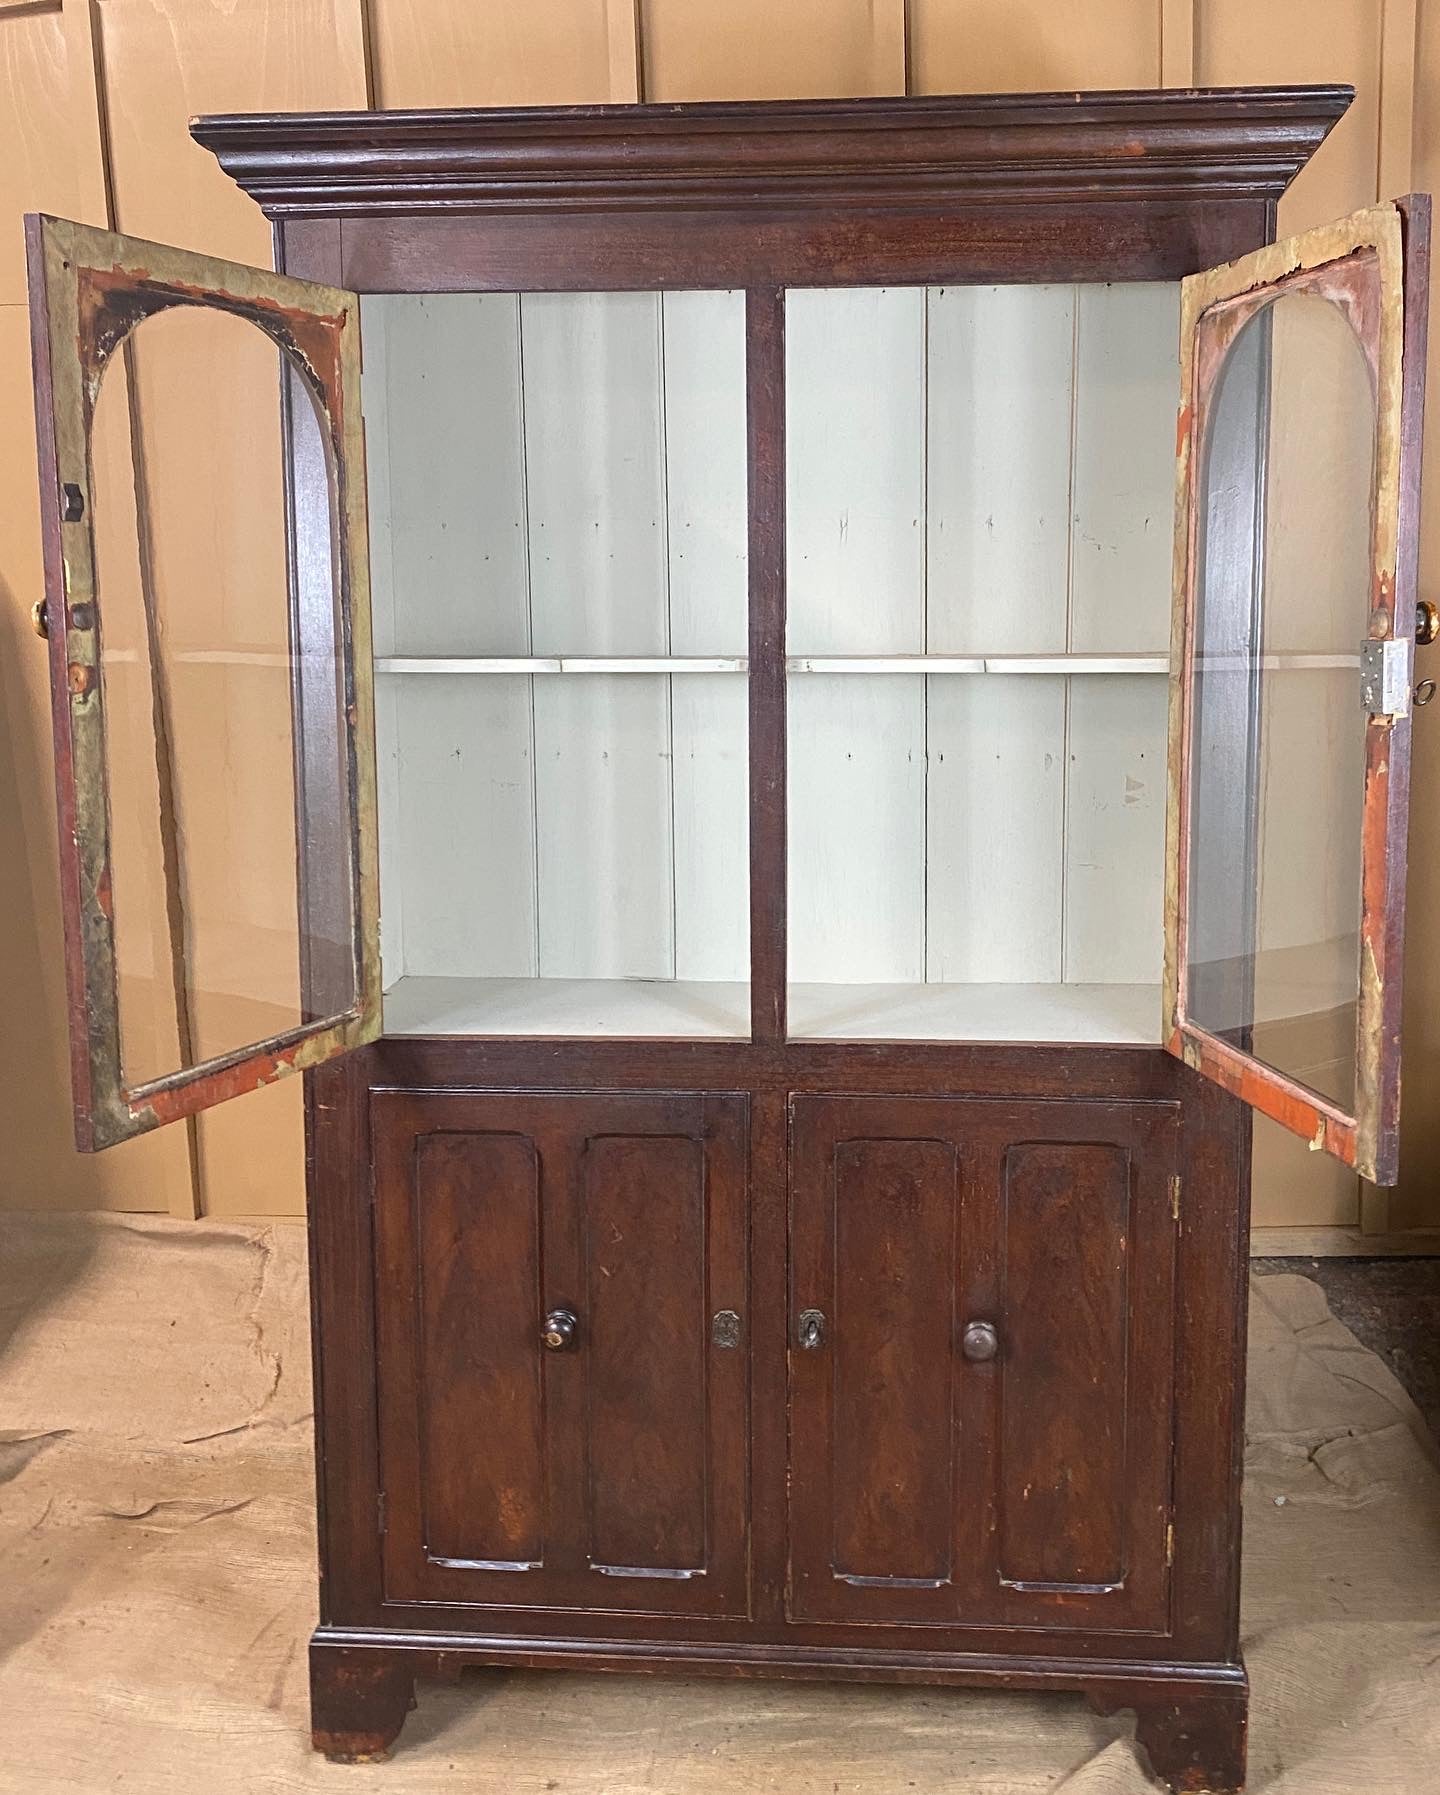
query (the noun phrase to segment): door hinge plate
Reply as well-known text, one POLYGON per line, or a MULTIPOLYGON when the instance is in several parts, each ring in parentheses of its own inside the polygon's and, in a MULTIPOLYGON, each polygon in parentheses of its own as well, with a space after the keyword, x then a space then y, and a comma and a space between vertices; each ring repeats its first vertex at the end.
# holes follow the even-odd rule
POLYGON ((1180 1174, 1173 1174, 1169 1180, 1170 1204, 1173 1220, 1178 1224, 1180 1217, 1181 1179, 1180 1174))
POLYGON ((1173 1567, 1174 1560, 1175 1536, 1173 1523, 1167 1524, 1165 1540, 1165 1561, 1167 1568, 1173 1567))
POLYGON ((1407 638, 1365 639, 1360 646, 1360 696, 1362 709, 1371 716, 1405 717, 1410 713, 1413 658, 1413 643, 1407 638))

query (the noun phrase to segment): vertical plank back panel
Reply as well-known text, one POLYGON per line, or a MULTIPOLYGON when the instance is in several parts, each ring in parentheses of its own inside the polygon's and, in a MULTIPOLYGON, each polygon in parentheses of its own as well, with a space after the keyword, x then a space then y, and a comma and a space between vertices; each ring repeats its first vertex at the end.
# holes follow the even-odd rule
MULTIPOLYGON (((368 94, 355 0, 239 0, 238 4, 187 5, 183 0, 103 0, 94 10, 105 95, 116 227, 129 233, 262 264, 270 260, 270 230, 255 206, 188 135, 187 119, 203 111, 364 105, 368 94)), ((166 552, 189 555, 205 514, 205 494, 227 479, 230 503, 260 505, 281 464, 273 372, 261 383, 237 364, 231 378, 204 362, 187 371, 182 356, 148 368, 140 346, 140 416, 147 446, 196 441, 203 418, 224 417, 230 438, 243 444, 252 475, 235 477, 210 457, 198 456, 175 486, 175 502, 160 521, 166 552), (187 516, 181 490, 188 484, 195 501, 187 516)), ((215 1214, 294 1213, 303 1206, 299 1085, 278 1085, 207 1113, 198 1123, 205 1208, 215 1214)), ((187 742, 226 733, 229 753, 258 780, 270 767, 277 791, 291 786, 288 736, 279 741, 262 714, 230 701, 217 718, 212 696, 197 687, 176 692, 176 772, 186 765, 187 742)), ((260 530, 256 540, 278 544, 274 555, 257 554, 249 569, 249 598, 238 589, 210 649, 242 649, 285 577, 279 532, 260 530)), ((253 869, 280 890, 293 881, 293 830, 276 828, 272 866, 253 869)), ((199 791, 190 800, 198 842, 204 831, 199 791)))
POLYGON ((727 0, 724 5, 695 6, 691 0, 641 0, 645 98, 664 101, 737 98, 790 98, 904 93, 906 85, 906 24, 904 0, 791 0, 781 9, 760 0, 727 0), (764 55, 755 53, 763 41, 764 55))
MULTIPOLYGON (((47 657, 27 617, 42 592, 29 334, 20 212, 41 209, 102 225, 108 222, 106 185, 87 11, 56 5, 0 11, 0 198, 6 228, 0 235, 0 412, 8 426, 0 436, 0 477, 7 500, 0 510, 0 768, 0 928, 8 945, 9 1023, 0 1030, 0 1128, 7 1142, 0 1205, 23 1207, 103 1207, 193 1214, 195 1197, 184 1129, 136 1140, 102 1156, 76 1155, 71 1125, 65 984, 61 954, 47 657)), ((146 711, 139 741, 116 746, 154 768, 146 711)), ((163 904, 146 918, 157 955, 167 954, 163 904)), ((173 1016, 155 1014, 156 1027, 173 1027, 173 1016)))
POLYGON ((918 93, 1033 91, 1147 87, 1160 80, 1160 8, 1157 0, 1019 0, 909 0, 911 91, 918 93))
POLYGON ((583 103, 635 99, 633 0, 484 0, 368 0, 374 69, 375 105, 384 108, 583 103), (616 25, 630 24, 630 69, 616 52, 616 25))

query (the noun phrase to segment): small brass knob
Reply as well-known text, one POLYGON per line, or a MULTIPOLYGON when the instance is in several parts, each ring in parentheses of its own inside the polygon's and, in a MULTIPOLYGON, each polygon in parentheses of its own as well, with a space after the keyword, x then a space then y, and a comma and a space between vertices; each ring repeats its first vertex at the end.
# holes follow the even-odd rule
POLYGON ((571 1310, 557 1309, 546 1314, 542 1327, 542 1343, 547 1350, 554 1352, 564 1351, 572 1347, 577 1337, 578 1327, 577 1318, 571 1310))
POLYGON ((988 1362, 997 1356, 999 1348, 998 1332, 995 1326, 987 1321, 971 1321, 963 1330, 961 1345, 963 1356, 970 1362, 988 1362))
POLYGON ((49 634, 48 601, 42 598, 32 605, 30 612, 31 625, 36 635, 43 639, 48 640, 49 634))
POLYGON ((1433 644, 1440 635, 1440 609, 1432 601, 1420 601, 1416 607, 1415 641, 1418 646, 1428 646, 1433 644))

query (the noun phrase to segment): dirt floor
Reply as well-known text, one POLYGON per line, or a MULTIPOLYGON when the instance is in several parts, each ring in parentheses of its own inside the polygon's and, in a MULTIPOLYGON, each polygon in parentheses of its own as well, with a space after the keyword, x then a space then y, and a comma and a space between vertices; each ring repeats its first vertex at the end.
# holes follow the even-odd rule
MULTIPOLYGON (((1099 1720, 1077 1698, 518 1673, 426 1688, 388 1765, 332 1767, 307 1750, 304 1644, 315 1613, 303 1234, 295 1224, 259 1229, 123 1218, 0 1215, 0 1537, 6 1572, 0 1604, 0 1790, 6 1795, 289 1795, 289 1791, 546 1795, 904 1795, 1138 1794, 1152 1786, 1135 1756, 1127 1717, 1099 1720)), ((1251 1789, 1258 1795, 1440 1795, 1440 1466, 1419 1414, 1391 1371, 1332 1316, 1316 1283, 1284 1272, 1254 1283, 1244 1638, 1253 1685, 1251 1789)))

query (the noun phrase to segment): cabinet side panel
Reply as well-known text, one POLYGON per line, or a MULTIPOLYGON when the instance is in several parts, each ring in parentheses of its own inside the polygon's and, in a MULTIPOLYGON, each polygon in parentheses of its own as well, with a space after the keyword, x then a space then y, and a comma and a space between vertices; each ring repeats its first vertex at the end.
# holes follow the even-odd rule
POLYGON ((998 1500, 1000 1576, 1009 1584, 1111 1586, 1124 1581, 1128 1355, 1127 1342, 1131 1190, 1129 1153, 1109 1143, 1016 1143, 1006 1154, 1002 1179, 1004 1295, 998 1500))
POLYGON ((416 1145, 414 1189, 420 1338, 421 1465, 426 1555, 438 1561, 534 1565, 544 1557, 545 1517, 539 1298, 540 1254, 538 1166, 534 1142, 523 1135, 442 1133, 425 1136, 416 1145))
POLYGON ((832 1562, 836 1576, 846 1581, 944 1583, 951 1579, 954 1373, 955 1304, 960 1182, 955 1148, 944 1141, 857 1140, 838 1144, 833 1167, 834 1242, 833 1503, 832 1562))
POLYGON ((589 1554, 592 1565, 661 1575, 702 1572, 706 1567, 707 1393, 704 1329, 706 1310, 706 1202, 703 1145, 697 1138, 611 1136, 592 1139, 586 1149, 583 1178, 587 1305, 589 1325, 587 1427, 589 1554))

